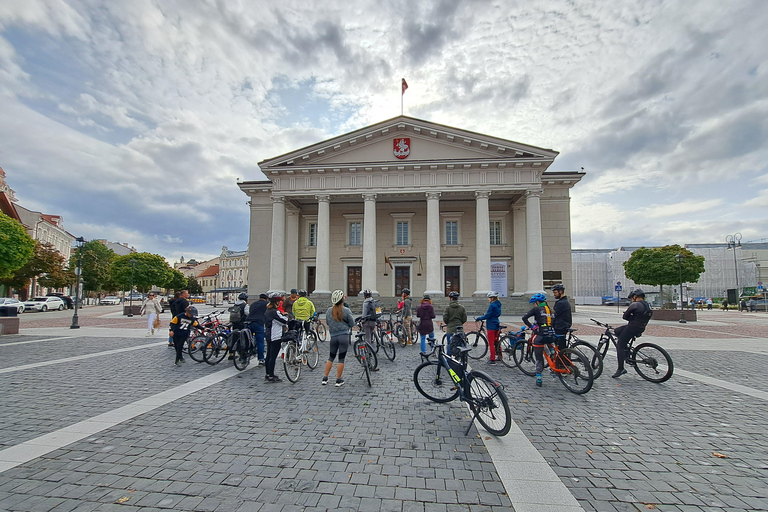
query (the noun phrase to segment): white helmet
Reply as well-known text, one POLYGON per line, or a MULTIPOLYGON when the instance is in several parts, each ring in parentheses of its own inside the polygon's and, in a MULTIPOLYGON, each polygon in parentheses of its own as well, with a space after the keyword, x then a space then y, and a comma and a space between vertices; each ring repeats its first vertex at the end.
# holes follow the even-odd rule
POLYGON ((332 293, 331 298, 331 300, 334 305, 340 302, 344 299, 344 294, 342 290, 336 290, 332 293))
POLYGON ((499 293, 495 291, 491 291, 487 293, 487 297, 489 298, 494 297, 498 297, 499 295, 499 293))

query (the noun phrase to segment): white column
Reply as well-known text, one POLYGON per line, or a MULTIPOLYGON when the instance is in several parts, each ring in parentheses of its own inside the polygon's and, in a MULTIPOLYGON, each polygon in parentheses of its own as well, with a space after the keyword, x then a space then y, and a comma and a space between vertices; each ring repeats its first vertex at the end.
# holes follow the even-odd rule
POLYGON ((490 192, 486 191, 475 191, 476 201, 476 270, 475 274, 476 282, 476 290, 473 295, 476 296, 486 296, 491 289, 490 262, 490 234, 489 211, 489 200, 490 192))
POLYGON ((283 290, 285 283, 285 198, 281 197, 272 196, 272 226, 270 268, 270 278, 269 282, 271 290, 283 290))
POLYGON ((514 235, 513 250, 514 266, 513 270, 514 282, 514 289, 513 296, 523 296, 527 288, 527 267, 526 262, 527 244, 525 208, 524 204, 516 204, 512 206, 513 216, 513 227, 514 235))
POLYGON ((317 237, 316 256, 316 288, 312 295, 313 297, 330 295, 330 205, 330 195, 320 195, 315 197, 318 201, 317 237))
POLYGON ((442 283, 443 279, 441 275, 440 240, 440 227, 439 204, 440 192, 427 192, 427 232, 426 271, 426 288, 425 293, 435 296, 440 296, 444 295, 442 283))
POLYGON ((376 218, 376 194, 363 194, 364 204, 363 239, 363 257, 361 289, 361 296, 363 290, 370 289, 373 293, 377 295, 376 284, 376 259, 377 249, 376 218))
POLYGON ((539 190, 530 190, 526 192, 526 214, 527 262, 527 289, 526 293, 532 294, 544 291, 543 286, 543 250, 541 226, 541 221, 540 198, 542 192, 539 190))
POLYGON ((299 241, 298 237, 299 231, 299 211, 292 207, 286 207, 286 224, 285 235, 286 239, 285 250, 286 259, 285 266, 285 281, 284 288, 286 291, 294 288, 304 288, 307 284, 299 282, 299 241))

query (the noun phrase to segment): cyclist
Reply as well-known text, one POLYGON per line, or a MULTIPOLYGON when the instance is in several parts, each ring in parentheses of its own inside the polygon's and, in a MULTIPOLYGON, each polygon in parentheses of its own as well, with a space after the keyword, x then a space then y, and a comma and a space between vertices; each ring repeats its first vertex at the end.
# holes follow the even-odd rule
POLYGON ((265 315, 265 327, 266 339, 268 344, 267 349, 265 380, 267 382, 279 382, 282 380, 274 374, 275 365, 278 353, 280 349, 283 336, 283 327, 289 320, 288 316, 279 310, 279 306, 283 300, 283 294, 280 292, 272 292, 269 296, 269 301, 265 315))
MULTIPOLYGON (((232 331, 245 329, 245 323, 248 312, 248 303, 247 305, 248 293, 242 292, 238 295, 238 299, 230 309, 230 319, 232 322, 232 331), (232 312, 236 309, 239 309, 239 314, 232 312), (231 320, 234 318, 238 318, 240 320, 231 320)), ((229 348, 229 354, 228 359, 231 360, 234 358, 234 345, 229 348)))
POLYGON ((308 291, 302 289, 298 291, 298 299, 293 303, 292 308, 293 315, 295 319, 301 321, 303 330, 307 333, 310 329, 310 320, 316 312, 315 307, 312 301, 307 298, 308 291))
POLYGON ((197 316, 198 312, 196 307, 188 305, 183 313, 176 315, 170 322, 169 337, 173 338, 176 354, 176 359, 174 365, 178 365, 185 362, 182 354, 184 343, 188 340, 190 328, 198 326, 197 316))
POLYGON ((407 341, 407 345, 412 345, 413 343, 411 332, 412 310, 412 301, 410 295, 410 289, 406 288, 402 290, 401 298, 403 299, 401 311, 403 316, 403 325, 405 329, 407 341))
POLYGON ((615 328, 615 333, 617 337, 616 346, 617 350, 618 368, 611 378, 617 378, 627 373, 624 367, 625 361, 627 357, 626 350, 627 344, 630 339, 643 333, 652 315, 652 311, 650 305, 644 300, 645 296, 644 292, 640 289, 636 289, 630 293, 629 298, 633 301, 623 314, 623 318, 629 322, 625 325, 615 328))
POLYGON ((550 307, 546 304, 546 297, 544 293, 536 293, 530 298, 529 303, 534 304, 534 307, 522 317, 522 321, 537 334, 533 345, 536 364, 536 387, 542 387, 543 355, 543 351, 546 345, 555 342, 553 325, 555 317, 554 313, 550 307), (532 316, 536 325, 532 325, 529 320, 532 316))
POLYGON ((334 360, 338 353, 337 375, 335 386, 340 387, 344 385, 344 379, 342 379, 345 358, 349 347, 351 335, 351 330, 355 324, 351 311, 344 304, 345 294, 340 290, 335 290, 332 294, 331 298, 333 306, 326 311, 326 320, 330 335, 329 354, 321 384, 327 385, 329 376, 334 360))
POLYGON ((377 321, 376 304, 375 300, 372 297, 372 291, 366 288, 363 292, 364 300, 362 310, 362 319, 366 342, 370 344, 372 343, 373 333, 376 328, 377 321))
POLYGON ((496 360, 501 360, 501 355, 499 343, 499 328, 500 324, 499 319, 501 315, 501 303, 498 298, 499 293, 491 290, 487 295, 489 301, 489 305, 485 315, 475 318, 475 321, 485 320, 487 329, 488 341, 490 349, 490 358, 487 364, 495 364, 496 360))
POLYGON ((443 321, 446 325, 446 334, 447 332, 446 342, 449 346, 452 335, 456 332, 456 328, 467 322, 467 314, 465 309, 462 305, 458 303, 459 292, 455 291, 451 291, 449 294, 450 301, 443 315, 443 321))
POLYGON ((265 339, 265 327, 266 319, 265 315, 268 302, 268 295, 265 293, 261 293, 258 300, 252 303, 249 308, 249 312, 245 320, 252 333, 256 347, 258 360, 257 366, 264 366, 265 362, 265 347, 264 343, 265 339))
POLYGON ((435 314, 430 295, 424 294, 420 304, 417 309, 416 314, 420 321, 418 327, 418 331, 420 335, 421 348, 421 352, 427 352, 426 341, 427 336, 429 337, 430 343, 434 343, 435 339, 434 330, 434 325, 432 321, 435 317, 435 314))
POLYGON ((293 316, 292 307, 294 303, 298 297, 298 289, 291 289, 289 297, 286 297, 282 303, 283 308, 282 308, 284 312, 288 315, 290 319, 294 318, 293 316))
POLYGON ((568 298, 564 293, 565 287, 561 284, 555 284, 552 288, 553 295, 556 300, 554 307, 555 320, 554 321, 554 331, 557 341, 557 345, 560 350, 566 348, 566 337, 572 325, 572 320, 571 307, 568 298))

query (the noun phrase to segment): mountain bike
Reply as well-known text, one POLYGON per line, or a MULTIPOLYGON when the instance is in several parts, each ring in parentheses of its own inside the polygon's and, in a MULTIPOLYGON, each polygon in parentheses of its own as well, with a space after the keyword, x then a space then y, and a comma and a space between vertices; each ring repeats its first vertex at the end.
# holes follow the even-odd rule
POLYGON ((361 365, 363 369, 363 375, 366 379, 368 386, 372 387, 371 374, 377 368, 377 358, 369 343, 365 342, 365 332, 357 332, 355 336, 354 353, 355 357, 361 365))
POLYGON ((202 351, 207 339, 225 331, 225 327, 220 321, 220 315, 224 311, 215 311, 198 320, 198 327, 191 333, 187 343, 187 352, 192 359, 197 362, 204 362, 203 351, 202 351))
POLYGON ((602 356, 599 355, 598 348, 594 345, 577 337, 574 333, 578 329, 572 329, 568 329, 568 334, 566 340, 567 347, 578 350, 584 354, 591 363, 594 379, 599 378, 603 371, 603 361, 602 356))
MULTIPOLYGON (((374 327, 371 337, 371 341, 366 343, 370 351, 374 356, 368 360, 372 364, 371 371, 377 371, 378 367, 378 360, 376 355, 381 345, 381 341, 378 334, 378 323, 381 316, 377 313, 377 326, 374 327)), ((363 326, 363 321, 362 317, 355 318, 355 321, 359 332, 355 336, 361 334, 365 337, 365 330, 363 326)))
POLYGON ((243 371, 248 367, 251 357, 256 354, 256 349, 250 329, 246 328, 241 330, 233 330, 228 339, 228 344, 234 354, 233 363, 236 369, 243 371))
POLYGON ((206 336, 202 349, 203 361, 210 365, 216 365, 226 357, 228 353, 228 348, 231 336, 231 330, 227 327, 221 327, 206 336))
POLYGON ((467 363, 467 354, 473 349, 468 346, 455 346, 454 350, 455 356, 445 354, 442 343, 435 343, 430 354, 426 355, 427 360, 416 368, 413 375, 413 381, 418 391, 426 398, 438 403, 446 403, 458 398, 463 402, 467 403, 473 415, 465 434, 469 433, 475 419, 489 432, 497 436, 506 435, 510 430, 512 420, 507 398, 503 390, 503 386, 486 373, 471 369, 467 363), (437 360, 428 358, 435 355, 437 360))
POLYGON ((376 344, 381 347, 385 355, 390 361, 394 361, 396 356, 396 347, 395 338, 390 326, 391 323, 381 318, 377 322, 376 330, 375 330, 374 335, 376 338, 376 344))
POLYGON ((514 332, 503 333, 504 330, 509 327, 502 325, 500 329, 499 349, 497 352, 497 358, 499 358, 504 365, 510 368, 515 368, 517 365, 514 358, 514 349, 517 343, 525 340, 525 326, 521 327, 518 331, 514 332))
POLYGON ((316 312, 310 320, 310 329, 315 332, 319 341, 323 342, 327 341, 327 335, 328 333, 326 325, 321 321, 319 317, 319 313, 316 312))
MULTIPOLYGON (((397 338, 399 344, 403 347, 407 345, 407 339, 408 341, 407 332, 404 323, 404 318, 402 313, 396 313, 396 318, 392 329, 396 338, 397 338)), ((412 317, 410 324, 411 340, 415 340, 418 334, 417 329, 412 317)))
POLYGON ((289 321, 289 329, 284 336, 281 351, 284 371, 286 376, 290 382, 294 383, 298 381, 303 366, 309 366, 310 369, 316 369, 319 359, 319 354, 317 348, 316 336, 314 332, 310 331, 304 331, 302 328, 302 322, 296 321, 289 321))
MULTIPOLYGON (((641 343, 635 347, 632 347, 637 337, 633 337, 627 342, 626 353, 626 363, 635 368, 636 372, 644 379, 656 383, 661 383, 670 379, 674 371, 674 365, 671 357, 664 349, 653 343, 641 343)), ((614 328, 608 324, 602 323, 594 319, 589 319, 606 330, 600 337, 597 347, 597 352, 600 358, 604 358, 611 343, 616 347, 617 340, 614 328)))
MULTIPOLYGON (((585 355, 576 349, 568 348, 561 350, 553 343, 549 343, 544 347, 543 354, 545 366, 549 367, 551 373, 557 376, 563 385, 570 391, 576 394, 585 394, 593 387, 594 378, 590 362, 585 355)), ((536 366, 534 350, 534 344, 538 336, 535 332, 529 339, 517 342, 513 351, 513 357, 518 368, 525 374, 531 376, 536 376, 536 366)))

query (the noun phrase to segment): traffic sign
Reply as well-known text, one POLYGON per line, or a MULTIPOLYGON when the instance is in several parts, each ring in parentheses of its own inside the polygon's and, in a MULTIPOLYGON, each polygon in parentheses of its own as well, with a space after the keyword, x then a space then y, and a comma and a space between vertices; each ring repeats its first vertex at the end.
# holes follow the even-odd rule
POLYGON ((615 287, 615 291, 620 292, 622 291, 622 286, 619 284, 618 283, 615 287))

